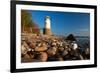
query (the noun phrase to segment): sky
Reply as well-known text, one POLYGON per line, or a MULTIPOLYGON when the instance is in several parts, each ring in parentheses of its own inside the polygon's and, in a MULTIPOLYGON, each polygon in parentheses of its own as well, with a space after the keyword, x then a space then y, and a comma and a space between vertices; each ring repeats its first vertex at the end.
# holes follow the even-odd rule
POLYGON ((28 10, 29 14, 30 12, 32 16, 32 20, 38 25, 41 30, 44 28, 45 22, 45 17, 48 16, 50 17, 51 23, 51 30, 54 35, 65 35, 74 34, 76 36, 89 36, 90 34, 90 14, 88 13, 83 13, 69 12, 63 12, 49 11, 44 11, 32 10, 28 10))

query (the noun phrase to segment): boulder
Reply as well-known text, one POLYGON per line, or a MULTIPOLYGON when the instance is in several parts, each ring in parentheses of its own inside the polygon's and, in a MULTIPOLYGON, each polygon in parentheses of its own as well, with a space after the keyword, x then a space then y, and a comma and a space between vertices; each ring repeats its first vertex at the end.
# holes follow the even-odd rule
POLYGON ((57 57, 58 61, 64 61, 63 57, 58 57, 58 59, 57 57))
POLYGON ((47 50, 47 46, 46 45, 43 45, 39 47, 38 45, 35 49, 35 51, 42 52, 47 50))
POLYGON ((33 49, 36 47, 34 43, 30 43, 29 46, 33 49))
POLYGON ((23 44, 22 45, 26 48, 27 48, 28 50, 29 46, 25 41, 21 43, 23 44))
POLYGON ((64 56, 68 54, 68 51, 66 50, 64 50, 62 54, 64 56))
POLYGON ((40 62, 46 62, 48 58, 48 54, 45 52, 40 52, 40 54, 39 58, 40 62))
POLYGON ((62 47, 57 48, 60 50, 58 51, 64 51, 64 48, 62 47))
POLYGON ((23 45, 21 45, 21 54, 26 54, 27 52, 27 48, 23 45))
POLYGON ((47 51, 48 54, 51 55, 51 56, 56 54, 57 48, 55 47, 51 47, 53 48, 49 48, 47 51))
POLYGON ((71 34, 67 36, 66 39, 67 40, 72 41, 76 41, 76 39, 74 35, 72 34, 71 34))

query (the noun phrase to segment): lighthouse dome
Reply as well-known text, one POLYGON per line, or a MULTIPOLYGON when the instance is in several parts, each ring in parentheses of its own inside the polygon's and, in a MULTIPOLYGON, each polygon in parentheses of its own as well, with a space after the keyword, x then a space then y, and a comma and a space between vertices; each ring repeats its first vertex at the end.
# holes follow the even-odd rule
POLYGON ((46 19, 51 17, 47 16, 46 15, 46 19))

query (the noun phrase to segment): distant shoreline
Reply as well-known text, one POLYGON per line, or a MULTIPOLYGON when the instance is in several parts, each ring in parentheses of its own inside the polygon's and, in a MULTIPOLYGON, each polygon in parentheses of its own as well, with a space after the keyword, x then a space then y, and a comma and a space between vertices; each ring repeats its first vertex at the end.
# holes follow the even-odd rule
POLYGON ((77 38, 90 38, 90 36, 74 36, 77 38))

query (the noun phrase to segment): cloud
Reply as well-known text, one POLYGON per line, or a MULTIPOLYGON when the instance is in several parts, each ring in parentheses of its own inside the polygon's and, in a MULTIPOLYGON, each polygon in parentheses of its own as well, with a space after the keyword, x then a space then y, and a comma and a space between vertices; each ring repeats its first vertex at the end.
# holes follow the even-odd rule
POLYGON ((91 31, 87 28, 82 28, 84 29, 79 29, 79 31, 83 32, 87 32, 91 31))
POLYGON ((75 31, 76 35, 81 36, 90 36, 90 29, 86 28, 82 28, 84 29, 78 29, 76 33, 75 31))

